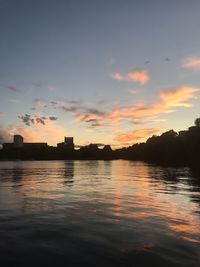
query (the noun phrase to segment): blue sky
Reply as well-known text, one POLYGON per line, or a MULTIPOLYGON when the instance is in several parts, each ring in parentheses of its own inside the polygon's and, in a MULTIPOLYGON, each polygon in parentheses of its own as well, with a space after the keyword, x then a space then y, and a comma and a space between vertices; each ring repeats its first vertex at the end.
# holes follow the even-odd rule
POLYGON ((200 21, 199 16, 200 2, 195 0, 187 1, 158 1, 86 0, 82 1, 52 0, 0 0, 0 31, 1 35, 0 50, 0 135, 4 141, 9 141, 15 133, 22 134, 27 141, 45 141, 54 145, 62 140, 64 135, 71 135, 75 137, 75 142, 81 145, 91 142, 110 144, 117 146, 129 145, 144 140, 153 134, 157 134, 173 128, 177 131, 191 126, 195 118, 199 116, 200 60, 200 21))

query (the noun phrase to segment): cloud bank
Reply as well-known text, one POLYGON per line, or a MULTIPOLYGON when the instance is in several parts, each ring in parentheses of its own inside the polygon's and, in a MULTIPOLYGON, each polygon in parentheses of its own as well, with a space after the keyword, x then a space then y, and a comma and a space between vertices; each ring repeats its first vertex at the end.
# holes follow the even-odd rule
POLYGON ((159 116, 163 113, 168 113, 176 111, 175 107, 191 107, 192 105, 189 100, 196 98, 196 93, 200 91, 200 89, 186 86, 178 87, 162 91, 159 94, 159 99, 154 103, 145 103, 139 102, 133 105, 122 107, 118 106, 113 108, 109 111, 100 111, 96 109, 90 109, 86 108, 81 110, 77 107, 73 113, 77 120, 81 122, 87 122, 85 123, 95 122, 103 125, 106 121, 110 123, 116 123, 122 120, 129 120, 133 122, 137 120, 137 122, 144 120, 150 119, 154 116, 159 116))
MULTIPOLYGON (((120 121, 127 120, 135 124, 141 124, 149 122, 155 122, 160 120, 160 115, 166 113, 175 112, 178 107, 182 107, 187 108, 192 106, 191 100, 196 98, 198 93, 200 89, 188 86, 182 86, 178 87, 172 88, 166 90, 162 90, 158 93, 156 101, 152 102, 143 101, 139 101, 133 104, 127 103, 122 105, 118 100, 118 103, 112 103, 100 105, 92 106, 87 104, 82 101, 70 101, 66 102, 62 101, 46 101, 37 99, 37 103, 41 103, 46 106, 52 108, 60 109, 64 112, 69 113, 75 118, 75 123, 86 123, 88 127, 95 128, 117 125, 120 121)), ((23 117, 20 117, 26 125, 31 124, 35 122, 43 124, 48 120, 43 117, 40 117, 37 119, 27 114, 23 117)), ((54 119, 49 117, 48 119, 54 119)))

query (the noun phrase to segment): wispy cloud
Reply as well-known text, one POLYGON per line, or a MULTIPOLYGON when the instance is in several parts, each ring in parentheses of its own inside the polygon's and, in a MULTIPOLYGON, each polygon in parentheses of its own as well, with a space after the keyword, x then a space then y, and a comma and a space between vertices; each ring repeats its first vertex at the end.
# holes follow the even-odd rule
POLYGON ((42 116, 40 117, 36 115, 33 116, 28 114, 24 114, 26 115, 21 115, 17 117, 27 126, 31 126, 33 124, 40 124, 45 125, 50 121, 54 121, 58 119, 57 117, 51 116, 50 117, 42 116))
MULTIPOLYGON (((191 100, 196 98, 197 94, 200 90, 199 88, 197 88, 186 86, 182 86, 165 90, 161 90, 158 94, 157 101, 153 102, 143 101, 139 101, 133 104, 129 102, 121 104, 119 100, 118 103, 113 102, 108 105, 105 101, 101 104, 89 104, 82 101, 66 101, 66 102, 58 100, 54 101, 48 101, 37 99, 33 102, 38 106, 46 106, 50 108, 55 108, 71 114, 75 119, 75 123, 86 123, 88 127, 112 127, 117 125, 121 122, 125 121, 129 121, 135 124, 145 124, 151 122, 161 122, 163 118, 160 118, 161 114, 168 113, 176 111, 178 107, 191 107, 192 105, 191 100)), ((31 124, 31 119, 35 119, 32 117, 25 117, 25 122, 27 118, 31 124)))
POLYGON ((136 69, 128 72, 127 74, 122 74, 118 72, 113 73, 111 76, 112 79, 120 81, 132 81, 137 82, 142 85, 146 84, 149 81, 150 77, 148 70, 144 69, 136 69))
POLYGON ((32 82, 32 85, 36 87, 41 88, 45 86, 44 82, 40 81, 36 81, 32 82))
POLYGON ((48 85, 47 87, 48 91, 53 92, 51 91, 56 91, 56 87, 52 85, 48 85))
POLYGON ((12 85, 10 86, 5 87, 9 90, 16 92, 20 92, 20 89, 19 89, 15 86, 12 85))
POLYGON ((127 133, 118 134, 115 138, 115 140, 121 143, 127 143, 132 142, 130 143, 135 143, 143 139, 146 139, 148 137, 152 136, 152 135, 161 131, 161 129, 155 128, 146 128, 144 129, 140 129, 132 131, 126 132, 127 133))
POLYGON ((118 72, 113 72, 115 73, 111 74, 111 78, 115 80, 122 81, 126 81, 127 79, 127 77, 122 75, 118 72))
MULTIPOLYGON (((192 105, 189 100, 196 98, 196 93, 200 91, 200 89, 191 87, 184 86, 182 87, 177 87, 162 91, 159 94, 159 99, 154 103, 139 103, 132 105, 130 105, 123 107, 118 106, 113 108, 109 111, 101 111, 93 109, 88 109, 80 110, 74 114, 79 121, 90 123, 92 119, 93 120, 102 125, 106 122, 117 123, 122 120, 126 120, 137 121, 137 125, 141 121, 149 119, 151 120, 152 116, 159 116, 163 113, 168 113, 176 111, 175 107, 191 107, 192 105)), ((158 120, 160 118, 155 118, 158 120)))
POLYGON ((17 99, 9 99, 8 101, 12 103, 19 103, 19 100, 17 99))
POLYGON ((200 89, 191 87, 183 86, 184 87, 179 87, 168 90, 160 93, 160 97, 166 105, 171 107, 175 106, 190 107, 193 105, 190 103, 184 102, 187 101, 190 99, 195 99, 196 97, 196 92, 200 91, 200 89))
POLYGON ((128 92, 132 94, 137 94, 141 92, 141 89, 134 88, 130 88, 129 90, 128 88, 128 92))
POLYGON ((190 70, 199 71, 200 69, 200 57, 190 57, 186 59, 185 59, 182 65, 182 67, 192 69, 190 70))
POLYGON ((56 90, 56 87, 52 85, 49 85, 42 81, 34 81, 33 83, 32 81, 32 86, 36 87, 34 88, 42 89, 46 89, 51 92, 56 90))
POLYGON ((35 110, 36 109, 46 108, 49 103, 49 101, 44 100, 40 98, 35 98, 33 102, 33 107, 31 108, 35 110))

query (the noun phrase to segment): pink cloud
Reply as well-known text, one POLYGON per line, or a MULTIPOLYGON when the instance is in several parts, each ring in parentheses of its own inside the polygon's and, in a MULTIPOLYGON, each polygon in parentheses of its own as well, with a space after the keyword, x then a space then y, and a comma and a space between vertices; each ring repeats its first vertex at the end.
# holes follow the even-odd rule
POLYGON ((147 70, 137 69, 139 70, 135 70, 128 72, 127 76, 129 80, 138 82, 139 83, 143 85, 147 83, 149 80, 150 79, 149 74, 147 70))
POLYGON ((116 72, 111 75, 112 79, 116 80, 121 81, 127 80, 127 78, 119 73, 120 72, 116 72))
POLYGON ((189 57, 191 58, 187 58, 182 65, 182 67, 191 69, 196 71, 200 70, 200 57, 189 57))
POLYGON ((123 75, 118 72, 116 72, 111 75, 112 79, 120 81, 132 81, 137 82, 142 85, 146 84, 149 81, 150 77, 148 71, 144 69, 137 69, 135 70, 129 71, 128 73, 123 75))

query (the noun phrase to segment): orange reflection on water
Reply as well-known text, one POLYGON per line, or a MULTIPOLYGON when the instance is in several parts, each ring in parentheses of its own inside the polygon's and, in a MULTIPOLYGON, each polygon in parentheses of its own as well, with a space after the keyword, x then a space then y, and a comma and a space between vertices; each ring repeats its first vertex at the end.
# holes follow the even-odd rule
POLYGON ((75 185, 71 192, 78 210, 81 205, 96 214, 100 211, 113 218, 117 221, 123 221, 128 220, 133 223, 137 222, 148 226, 150 222, 155 228, 159 227, 181 238, 195 242, 199 242, 198 237, 200 233, 198 217, 195 213, 197 209, 197 203, 191 201, 190 196, 190 188, 188 184, 181 188, 181 183, 174 183, 174 178, 166 182, 163 178, 165 174, 162 168, 151 166, 141 162, 133 162, 121 161, 103 162, 104 161, 67 162, 60 161, 48 162, 35 162, 21 163, 14 167, 9 175, 13 181, 13 189, 16 198, 22 199, 24 210, 31 211, 46 210, 51 209, 53 205, 58 209, 63 205, 68 205, 69 189, 68 185, 73 185, 74 179, 74 173, 76 173, 75 185))
POLYGON ((177 184, 175 187, 165 183, 162 179, 155 181, 156 185, 151 183, 153 178, 150 175, 151 171, 150 170, 151 166, 143 163, 132 163, 125 161, 120 161, 120 165, 114 164, 114 176, 116 180, 115 184, 116 188, 115 194, 113 200, 114 209, 113 210, 114 215, 123 219, 123 216, 134 219, 138 219, 145 220, 149 218, 152 221, 159 219, 160 223, 174 234, 178 234, 180 238, 194 242, 200 242, 199 234, 200 234, 199 222, 195 213, 197 209, 196 203, 192 202, 189 198, 189 194, 185 192, 181 195, 181 190, 177 193, 171 190, 182 185, 177 184), (128 195, 128 201, 126 200, 128 195))

